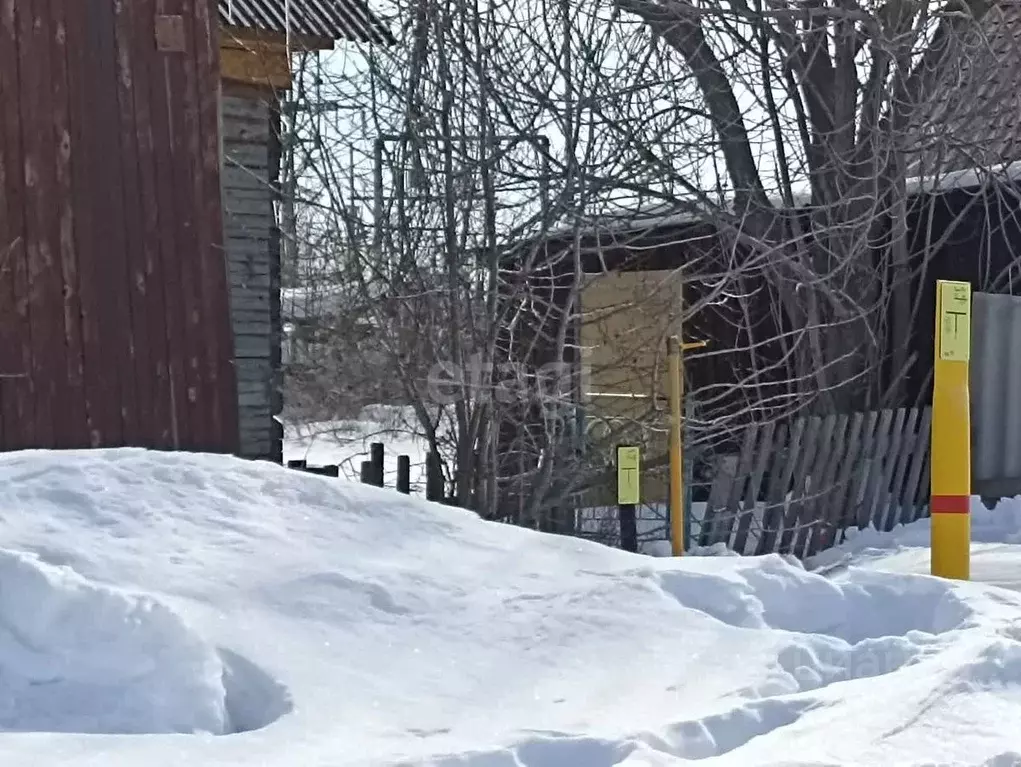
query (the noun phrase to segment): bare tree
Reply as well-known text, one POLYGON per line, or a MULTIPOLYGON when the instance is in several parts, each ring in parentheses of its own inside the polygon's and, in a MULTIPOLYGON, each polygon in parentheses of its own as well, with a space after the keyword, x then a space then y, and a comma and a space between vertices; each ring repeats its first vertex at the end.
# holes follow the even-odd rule
MULTIPOLYGON (((726 326, 727 348, 708 349, 700 358, 732 368, 727 382, 693 391, 706 440, 749 418, 775 418, 803 408, 858 408, 903 402, 903 380, 912 363, 905 343, 919 316, 918 280, 937 241, 909 243, 908 208, 919 189, 938 187, 948 165, 933 158, 955 141, 952 128, 977 110, 967 97, 947 105, 945 73, 985 48, 986 3, 740 0, 573 2, 561 0, 398 0, 401 46, 346 55, 316 72, 314 98, 334 106, 299 132, 307 159, 298 196, 307 221, 298 237, 316 266, 303 289, 334 297, 331 326, 313 377, 340 380, 370 368, 400 389, 392 397, 412 410, 424 440, 447 458, 451 493, 460 504, 534 525, 550 519, 606 470, 609 446, 628 438, 663 445, 662 339, 682 327, 726 326), (614 274, 632 267, 658 277, 601 302, 593 297, 614 274), (651 266, 653 249, 676 256, 651 266)), ((992 153, 975 151, 978 169, 994 165, 992 153)))
MULTIPOLYGON (((937 175, 946 168, 911 161, 919 155, 920 116, 935 117, 931 104, 947 99, 937 89, 948 67, 959 66, 962 50, 983 48, 982 21, 992 4, 984 2, 911 2, 899 0, 873 5, 854 2, 781 2, 760 0, 698 3, 618 0, 620 8, 642 19, 684 63, 696 83, 715 141, 710 149, 725 162, 721 181, 732 195, 733 207, 720 217, 743 243, 769 253, 771 277, 787 322, 808 329, 803 369, 815 370, 813 386, 823 391, 876 398, 879 379, 869 373, 889 357, 896 372, 908 366, 903 343, 888 348, 883 338, 907 338, 913 319, 906 217, 908 175, 937 175), (757 152, 759 141, 765 141, 773 151, 757 152), (803 207, 808 216, 790 215, 795 207, 803 207)), ((967 96, 954 104, 958 114, 938 114, 942 125, 980 117, 967 96)))

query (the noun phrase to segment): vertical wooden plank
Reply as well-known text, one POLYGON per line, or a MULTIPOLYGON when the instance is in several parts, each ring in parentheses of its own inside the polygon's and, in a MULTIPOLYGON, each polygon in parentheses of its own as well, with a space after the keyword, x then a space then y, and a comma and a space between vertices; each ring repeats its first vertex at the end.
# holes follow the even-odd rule
POLYGON ((737 457, 730 455, 717 456, 716 465, 716 470, 710 490, 700 528, 698 542, 700 546, 710 546, 724 539, 717 534, 720 527, 719 520, 724 512, 726 501, 730 493, 735 480, 737 457))
POLYGON ((186 0, 183 5, 187 44, 181 67, 183 88, 178 94, 184 117, 184 159, 189 170, 189 186, 178 190, 178 194, 187 195, 192 209, 194 248, 187 253, 188 269, 194 288, 194 303, 191 352, 196 391, 196 415, 200 419, 203 435, 198 447, 204 451, 215 451, 221 438, 221 405, 218 384, 218 370, 214 356, 218 337, 214 324, 219 318, 211 305, 208 259, 211 236, 204 198, 205 188, 203 163, 202 124, 200 110, 199 48, 203 43, 198 37, 197 8, 201 0, 186 0))
POLYGON ((870 525, 874 511, 874 507, 878 486, 882 480, 883 468, 883 462, 889 438, 889 433, 893 418, 893 410, 885 410, 880 412, 876 431, 873 437, 860 503, 857 510, 858 529, 864 529, 870 525))
POLYGON ((733 547, 738 554, 746 554, 748 538, 752 523, 757 513, 759 495, 763 479, 768 463, 774 452, 774 435, 776 431, 776 424, 773 420, 763 425, 761 436, 755 455, 755 463, 748 481, 744 501, 744 509, 738 524, 733 547))
POLYGON ((791 428, 786 455, 777 456, 777 461, 782 463, 774 465, 773 474, 778 477, 775 484, 771 483, 768 503, 763 518, 763 531, 757 551, 759 555, 775 552, 778 536, 784 520, 788 493, 797 463, 805 449, 804 438, 807 423, 805 418, 798 418, 791 428))
MULTIPOLYGON (((741 514, 741 502, 746 492, 746 488, 750 480, 755 456, 755 451, 759 435, 762 430, 760 425, 753 423, 746 427, 741 450, 739 455, 734 478, 727 496, 724 515, 717 520, 714 536, 716 541, 722 541, 730 545, 738 519, 741 514)), ((744 516, 750 516, 753 510, 746 510, 744 516)))
POLYGON ((97 199, 95 179, 96 167, 105 159, 98 154, 95 138, 97 127, 92 115, 95 83, 90 70, 92 53, 88 3, 65 3, 67 33, 66 48, 68 83, 69 120, 71 147, 71 193, 72 198, 74 249, 76 255, 78 308, 81 338, 82 372, 86 444, 95 447, 106 444, 110 424, 119 424, 120 419, 113 407, 115 398, 119 398, 119 371, 103 370, 104 360, 108 359, 105 347, 112 342, 101 330, 100 315, 109 298, 100 272, 98 244, 101 240, 102 200, 97 199), (113 390, 112 396, 107 395, 108 388, 113 390))
POLYGON ((72 154, 73 148, 70 100, 68 24, 65 0, 50 0, 53 25, 53 111, 56 131, 56 201, 58 209, 58 240, 63 302, 63 323, 66 358, 66 399, 63 410, 63 422, 60 427, 63 437, 57 446, 83 448, 90 445, 85 397, 82 340, 82 324, 77 252, 75 242, 75 224, 74 189, 72 179, 72 154))
POLYGON ((896 411, 885 454, 882 461, 883 471, 880 483, 876 493, 873 515, 873 526, 878 530, 885 530, 886 522, 892 511, 890 507, 893 481, 905 434, 906 423, 911 413, 905 408, 901 408, 896 411))
POLYGON ((151 359, 153 345, 149 337, 147 269, 143 226, 144 222, 142 202, 139 159, 138 128, 135 115, 136 65, 133 49, 133 21, 130 7, 132 3, 124 0, 111 0, 113 11, 116 78, 114 82, 116 107, 114 129, 118 131, 122 162, 120 170, 124 224, 124 295, 128 310, 129 326, 124 329, 131 340, 130 368, 124 372, 134 381, 135 415, 125 419, 126 441, 134 445, 154 446, 154 437, 158 429, 153 421, 155 384, 151 359))
POLYGON ((764 540, 767 530, 779 528, 779 524, 781 509, 774 506, 774 499, 779 495, 782 499, 782 492, 778 489, 782 479, 788 447, 788 425, 780 423, 776 431, 776 436, 772 453, 767 459, 766 463, 768 478, 765 494, 766 502, 764 506, 754 552, 758 555, 767 553, 764 549, 764 540))
POLYGON ((137 160, 141 239, 141 249, 134 261, 136 277, 133 285, 144 308, 145 336, 147 340, 146 361, 148 368, 141 375, 147 384, 151 415, 148 425, 147 441, 153 448, 173 448, 169 370, 167 364, 167 312, 164 294, 165 282, 160 227, 160 201, 157 185, 159 170, 155 148, 151 100, 151 82, 156 58, 152 20, 155 14, 153 0, 133 0, 122 10, 125 32, 131 38, 121 43, 129 46, 130 65, 137 160))
POLYGON ((180 448, 193 444, 187 401, 188 380, 184 354, 186 317, 182 298, 180 254, 184 247, 178 236, 178 201, 175 195, 175 160, 172 148, 172 125, 171 110, 173 103, 169 71, 171 58, 177 54, 157 52, 155 44, 155 16, 169 12, 170 7, 165 0, 142 0, 138 20, 140 41, 149 55, 149 103, 151 110, 151 125, 156 170, 155 183, 160 260, 162 267, 162 287, 166 321, 166 339, 159 347, 164 356, 163 364, 168 378, 167 391, 171 447, 180 448))
POLYGON ((932 451, 930 446, 930 451, 927 452, 927 458, 923 465, 923 469, 919 486, 917 490, 918 495, 917 508, 918 510, 916 518, 926 517, 930 516, 929 504, 931 497, 931 457, 928 453, 932 451))
POLYGON ((861 438, 865 417, 865 413, 857 412, 851 417, 849 430, 844 441, 846 446, 840 459, 834 463, 839 466, 835 476, 834 488, 823 515, 823 524, 821 528, 821 540, 812 544, 817 551, 837 543, 849 517, 846 512, 852 479, 856 467, 861 459, 862 442, 861 438))
POLYGON ((30 373, 33 381, 35 420, 35 443, 37 447, 52 448, 64 442, 56 439, 63 417, 63 405, 67 397, 65 347, 62 324, 62 289, 60 272, 56 262, 57 250, 54 234, 57 228, 56 181, 53 159, 53 112, 51 84, 51 30, 49 4, 46 0, 19 0, 19 73, 22 96, 20 100, 23 148, 23 203, 25 207, 25 246, 32 345, 30 373))
POLYGON ((907 415, 896 449, 891 456, 891 462, 893 470, 887 498, 884 503, 888 510, 883 521, 882 531, 890 531, 906 517, 909 513, 904 504, 903 491, 907 470, 912 454, 916 450, 917 430, 917 423, 920 414, 918 408, 912 408, 907 415))
POLYGON ((827 457, 822 465, 818 483, 812 482, 816 489, 807 505, 806 517, 811 521, 811 525, 804 528, 804 535, 799 534, 798 542, 795 548, 795 554, 799 556, 813 556, 824 542, 832 540, 832 532, 830 526, 832 504, 839 489, 835 483, 837 471, 844 458, 848 445, 846 437, 849 420, 849 415, 830 416, 835 419, 835 427, 831 435, 827 457))
POLYGON ((861 434, 859 453, 853 465, 853 471, 847 490, 846 498, 841 512, 843 516, 838 526, 842 532, 853 525, 858 526, 858 516, 862 493, 868 480, 868 476, 870 459, 874 451, 874 436, 879 420, 879 411, 873 411, 866 415, 861 434))
POLYGON ((893 422, 882 447, 882 452, 878 459, 880 471, 876 476, 876 483, 872 486, 871 521, 873 527, 878 530, 882 530, 885 523, 885 517, 888 510, 889 496, 889 487, 892 481, 897 453, 903 433, 906 416, 906 409, 900 408, 894 412, 893 422))
POLYGON ((81 150, 91 158, 84 180, 90 206, 90 233, 92 237, 87 258, 88 270, 81 268, 83 326, 87 335, 94 329, 98 337, 85 343, 86 386, 89 391, 90 416, 94 442, 107 446, 137 444, 137 435, 132 330, 126 267, 121 152, 116 83, 117 69, 114 32, 115 20, 112 3, 107 0, 93 0, 87 4, 82 19, 87 33, 82 80, 85 97, 81 114, 84 144, 81 150))
MULTIPOLYGON (((6 438, 4 410, 5 392, 5 381, 10 379, 12 367, 10 360, 10 353, 13 348, 12 327, 8 324, 13 318, 11 311, 13 304, 13 295, 10 291, 10 270, 8 266, 10 251, 9 244, 13 238, 9 229, 6 205, 0 202, 0 451, 5 450, 6 438)), ((6 199, 6 133, 0 128, 0 200, 6 199)), ((13 105, 15 94, 6 92, 4 78, 0 76, 0 104, 8 103, 13 105)), ((0 5, 0 15, 4 11, 0 5)), ((0 19, 0 29, 2 29, 2 19, 0 19)), ((3 36, 0 30, 0 42, 3 36)))
POLYGON ((209 380, 213 390, 216 433, 212 449, 225 452, 237 452, 239 448, 238 399, 236 377, 233 362, 233 338, 230 309, 227 255, 223 243, 223 214, 221 200, 220 171, 221 167, 219 46, 216 7, 210 0, 195 0, 195 27, 196 71, 198 86, 198 111, 200 130, 199 169, 201 209, 199 213, 201 249, 200 271, 208 322, 206 353, 209 380))
POLYGON ((193 45, 193 15, 189 6, 184 0, 157 0, 157 14, 183 17, 185 21, 185 50, 160 53, 164 67, 166 111, 170 127, 170 147, 172 159, 172 186, 176 209, 175 230, 177 250, 174 256, 179 267, 181 304, 183 309, 183 335, 178 346, 169 350, 172 363, 183 370, 185 390, 176 400, 176 407, 184 414, 188 427, 189 438, 181 447, 192 450, 204 450, 208 443, 209 417, 206 399, 203 395, 203 370, 200 365, 202 326, 201 304, 199 299, 200 281, 196 256, 198 241, 196 229, 196 211, 193 198, 193 168, 189 154, 191 138, 189 132, 197 129, 197 107, 188 89, 189 77, 188 70, 194 70, 193 45))
POLYGON ((832 459, 836 444, 833 438, 838 423, 836 414, 823 417, 814 457, 808 465, 806 480, 795 523, 792 527, 794 534, 794 542, 789 552, 796 557, 802 556, 811 534, 820 524, 815 512, 821 497, 828 489, 823 480, 825 469, 832 459))
MULTIPOLYGON (((902 503, 908 509, 907 516, 904 520, 905 524, 915 521, 918 517, 920 512, 920 504, 922 500, 920 491, 922 487, 921 482, 925 467, 929 465, 930 438, 931 432, 931 407, 926 407, 922 410, 916 438, 915 449, 912 455, 904 490, 902 503)), ((928 489, 927 478, 924 487, 928 489)))
POLYGON ((792 499, 787 511, 779 549, 780 553, 791 553, 796 537, 800 535, 801 527, 807 523, 804 512, 808 495, 815 492, 814 486, 819 481, 815 472, 818 462, 825 457, 834 424, 832 417, 823 418, 816 416, 811 418, 807 432, 805 448, 802 453, 803 459, 795 473, 792 488, 792 499))
POLYGON ((0 421, 3 425, 0 435, 0 450, 17 449, 22 445, 18 400, 24 389, 22 376, 21 343, 22 326, 16 307, 15 278, 16 272, 15 263, 21 256, 16 244, 21 236, 21 218, 14 213, 14 205, 17 170, 20 166, 20 158, 16 153, 18 146, 16 141, 20 93, 17 82, 17 44, 14 0, 0 0, 0 102, 11 106, 0 111, 0 215, 0 421), (12 123, 16 129, 11 131, 12 123))

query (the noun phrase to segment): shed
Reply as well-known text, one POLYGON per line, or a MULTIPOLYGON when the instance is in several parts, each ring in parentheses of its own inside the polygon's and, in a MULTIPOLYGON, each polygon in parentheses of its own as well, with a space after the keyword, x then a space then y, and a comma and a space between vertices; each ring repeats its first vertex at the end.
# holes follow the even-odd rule
POLYGON ((279 235, 274 210, 277 163, 277 93, 290 86, 289 52, 301 47, 324 49, 338 39, 389 42, 389 34, 361 0, 88 0, 0 0, 0 450, 131 446, 233 453, 260 458, 280 458, 276 376, 279 365, 279 235))

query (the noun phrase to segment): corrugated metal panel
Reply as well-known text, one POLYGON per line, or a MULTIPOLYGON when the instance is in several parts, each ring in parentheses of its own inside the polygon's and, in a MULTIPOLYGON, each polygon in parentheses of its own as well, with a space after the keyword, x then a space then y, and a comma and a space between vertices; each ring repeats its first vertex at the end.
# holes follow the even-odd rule
POLYGON ((1021 297, 976 292, 973 296, 972 354, 970 382, 972 409, 972 488, 976 494, 990 496, 1013 496, 1021 493, 1021 297))
POLYGON ((290 9, 287 0, 218 0, 221 23, 231 26, 252 28, 284 34, 290 29, 290 33, 335 40, 347 40, 391 44, 395 41, 392 34, 370 10, 364 0, 289 0, 290 9))

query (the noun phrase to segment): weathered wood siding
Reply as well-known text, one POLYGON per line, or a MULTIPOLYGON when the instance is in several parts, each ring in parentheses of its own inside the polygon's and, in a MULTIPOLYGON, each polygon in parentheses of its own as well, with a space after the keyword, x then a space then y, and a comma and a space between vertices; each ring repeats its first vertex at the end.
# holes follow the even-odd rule
POLYGON ((716 473, 694 543, 705 546, 723 543, 739 553, 767 554, 777 552, 807 557, 838 543, 844 531, 851 527, 888 531, 928 514, 931 409, 927 407, 799 418, 788 424, 758 423, 745 428, 740 453, 716 457, 716 473))
POLYGON ((229 266, 231 316, 234 338, 234 360, 237 378, 240 433, 240 454, 246 457, 282 460, 282 435, 275 417, 280 411, 280 237, 274 210, 279 164, 277 120, 271 97, 261 97, 253 91, 236 94, 226 91, 222 99, 222 118, 224 165, 222 173, 226 254, 229 266))
POLYGON ((234 452, 238 438, 234 371, 231 364, 227 284, 222 245, 218 111, 219 68, 215 9, 208 0, 0 0, 0 449, 132 446, 234 452))

